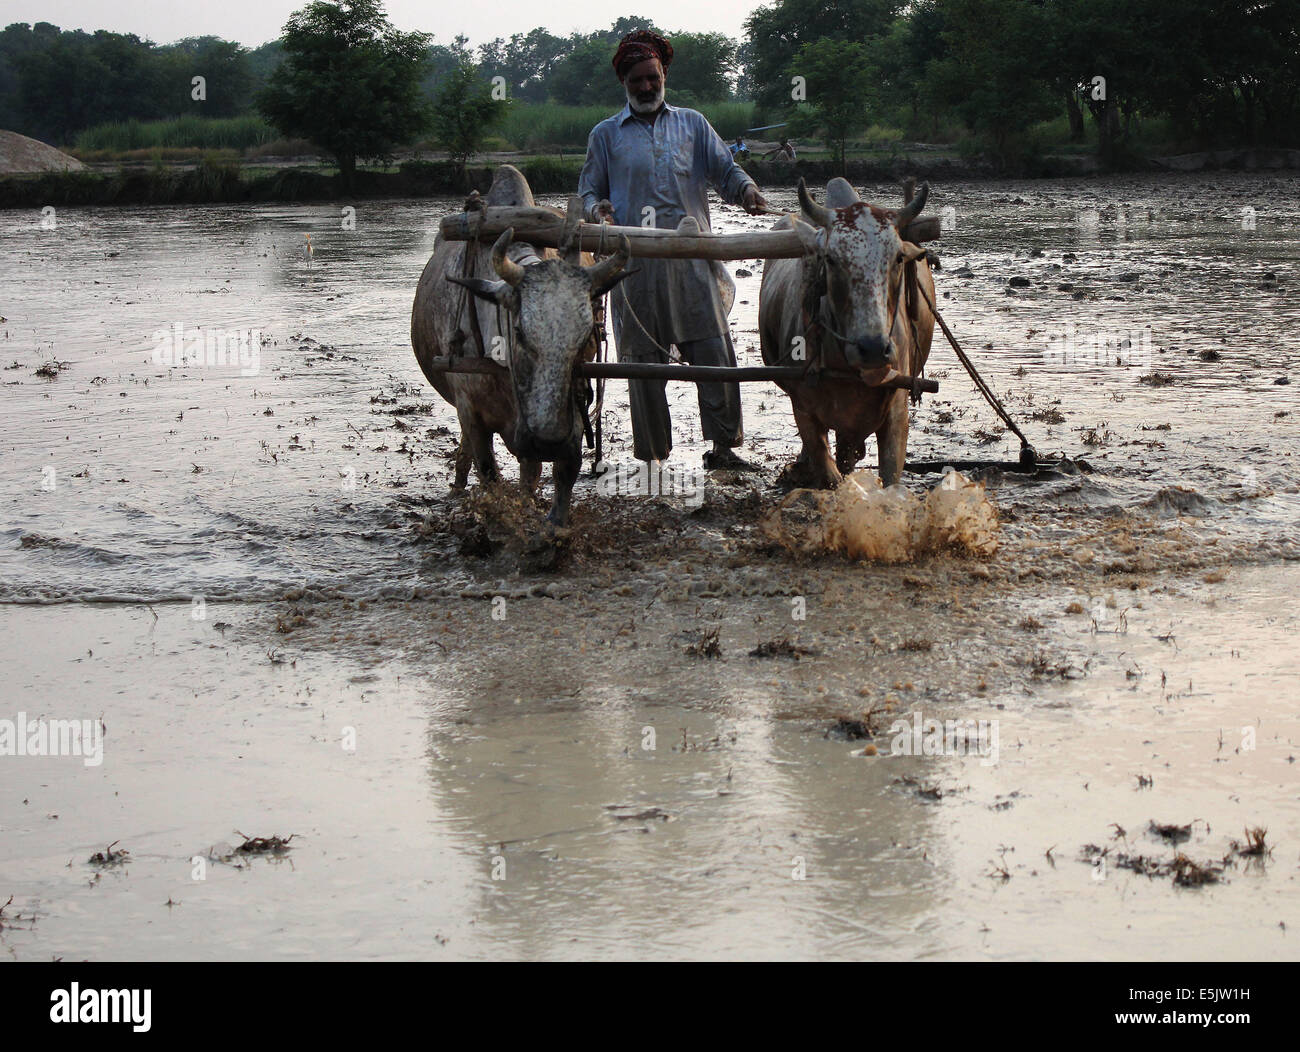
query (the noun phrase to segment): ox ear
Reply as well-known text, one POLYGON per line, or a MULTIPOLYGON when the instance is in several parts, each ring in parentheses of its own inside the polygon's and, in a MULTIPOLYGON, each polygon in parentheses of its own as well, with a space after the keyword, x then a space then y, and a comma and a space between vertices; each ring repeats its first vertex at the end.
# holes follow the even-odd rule
POLYGON ((481 278, 465 278, 447 274, 446 279, 467 289, 476 296, 499 306, 509 306, 512 302, 514 290, 505 280, 489 280, 481 278))
POLYGON ((902 248, 905 262, 914 262, 925 257, 928 251, 922 246, 910 242, 904 241, 902 248))
POLYGON ((825 248, 824 239, 825 232, 795 217, 793 223, 797 235, 806 253, 815 254, 822 252, 825 248))

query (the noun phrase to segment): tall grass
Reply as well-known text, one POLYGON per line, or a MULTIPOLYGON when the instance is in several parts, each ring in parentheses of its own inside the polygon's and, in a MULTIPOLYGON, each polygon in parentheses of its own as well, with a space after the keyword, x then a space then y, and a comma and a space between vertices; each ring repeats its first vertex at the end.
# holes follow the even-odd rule
MULTIPOLYGON (((515 149, 525 151, 560 148, 578 151, 585 149, 589 134, 596 124, 618 112, 619 105, 572 106, 553 103, 517 103, 511 107, 503 124, 494 131, 515 149)), ((752 122, 754 104, 750 102, 720 101, 697 106, 724 139, 731 139, 744 133, 752 122)))
POLYGON ((618 111, 613 105, 571 106, 549 103, 530 104, 517 102, 511 106, 504 123, 495 130, 517 150, 532 150, 551 147, 585 148, 590 131, 596 124, 618 111))
POLYGON ((698 108, 705 116, 724 140, 732 140, 747 133, 748 129, 753 123, 754 103, 745 101, 720 101, 709 103, 702 103, 698 108))
POLYGON ((143 122, 134 119, 97 125, 78 133, 74 146, 79 150, 100 150, 123 151, 157 148, 244 149, 258 146, 274 140, 279 134, 259 117, 204 118, 193 115, 163 120, 143 122))

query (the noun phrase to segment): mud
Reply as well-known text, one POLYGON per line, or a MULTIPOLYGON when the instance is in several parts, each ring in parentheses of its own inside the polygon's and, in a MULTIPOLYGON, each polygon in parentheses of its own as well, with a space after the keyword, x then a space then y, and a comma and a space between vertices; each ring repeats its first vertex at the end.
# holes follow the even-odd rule
MULTIPOLYGON (((418 376, 404 327, 437 217, 426 202, 367 205, 348 234, 328 208, 62 210, 56 233, 17 221, 4 229, 6 461, 0 477, 0 622, 10 666, 8 712, 104 720, 103 766, 72 757, 0 756, 0 899, 11 895, 0 950, 16 958, 625 957, 1293 958, 1285 933, 1296 918, 1295 630, 1300 619, 1300 514, 1294 385, 1282 384, 1297 357, 1300 184, 1284 178, 1190 176, 1177 179, 935 186, 935 211, 951 203, 957 225, 940 241, 939 308, 1042 453, 1065 455, 1035 475, 961 467, 997 516, 996 544, 918 546, 885 563, 825 541, 819 497, 788 499, 775 480, 798 449, 784 395, 765 384, 744 387, 749 474, 699 473, 697 493, 609 494, 585 474, 558 545, 535 544, 544 508, 506 487, 449 492, 456 420, 418 376), (155 365, 153 333, 182 325, 263 329, 259 372, 155 365), (927 720, 982 727, 976 749, 959 736, 928 752, 927 720), (130 846, 129 864, 102 867, 85 861, 111 843, 130 846)), ((1019 449, 940 346, 930 362, 942 391, 914 410, 909 461, 1016 460, 1019 449)), ((697 472, 703 450, 691 387, 670 386, 680 467, 697 472)), ((745 260, 733 320, 738 353, 752 362, 760 265, 745 260)), ((608 461, 630 460, 625 387, 610 383, 604 419, 608 461)), ((940 487, 939 472, 905 477, 909 508, 940 487)), ((759 225, 721 209, 725 230, 759 225)))

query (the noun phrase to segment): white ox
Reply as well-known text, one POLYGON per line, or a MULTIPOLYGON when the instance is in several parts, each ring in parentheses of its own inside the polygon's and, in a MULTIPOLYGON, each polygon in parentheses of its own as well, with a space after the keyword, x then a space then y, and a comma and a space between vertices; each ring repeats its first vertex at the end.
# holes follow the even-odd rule
MULTIPOLYGON (((809 222, 793 221, 807 254, 803 258, 768 261, 760 291, 759 321, 762 358, 767 365, 788 365, 819 360, 824 369, 857 371, 860 380, 821 377, 814 382, 781 382, 791 401, 803 449, 787 476, 797 484, 831 489, 865 456, 865 437, 876 434, 881 478, 885 485, 898 483, 905 461, 909 419, 908 392, 878 385, 894 372, 917 376, 928 358, 934 325, 933 314, 914 288, 905 296, 911 273, 933 302, 934 284, 924 250, 903 240, 899 233, 919 216, 928 198, 928 184, 901 210, 888 211, 862 201, 847 181, 838 177, 827 184, 827 207, 814 203, 801 179, 798 190, 802 214, 809 222), (830 430, 836 433, 835 458, 831 457, 828 440, 830 430)), ((790 216, 775 224, 777 229, 790 228, 790 216)))
MULTIPOLYGON (((457 410, 461 431, 454 485, 464 487, 472 459, 480 484, 493 484, 500 478, 493 449, 493 435, 500 435, 509 451, 519 459, 521 483, 526 493, 535 494, 543 461, 553 462, 554 496, 548 519, 553 528, 566 524, 572 489, 580 470, 585 388, 574 372, 579 361, 595 354, 593 302, 624 277, 631 248, 624 236, 615 254, 592 266, 582 266, 579 258, 561 259, 549 248, 540 259, 529 245, 513 243, 513 231, 505 231, 490 250, 475 243, 438 240, 420 279, 413 306, 411 329, 414 353, 431 385, 457 410), (489 375, 440 372, 429 368, 430 360, 453 353, 478 354, 477 323, 484 353, 491 355, 494 347, 505 348, 509 369, 489 375), (465 252, 475 252, 474 272, 494 272, 497 278, 464 277, 465 252)), ((510 165, 499 166, 485 204, 533 206, 533 198, 524 175, 510 165)))

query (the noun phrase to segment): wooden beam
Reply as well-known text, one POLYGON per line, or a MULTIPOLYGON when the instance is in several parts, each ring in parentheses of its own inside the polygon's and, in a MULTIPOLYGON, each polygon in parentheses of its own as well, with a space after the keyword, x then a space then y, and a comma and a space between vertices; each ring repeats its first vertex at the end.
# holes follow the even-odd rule
MULTIPOLYGON (((806 254, 803 245, 794 229, 753 231, 731 234, 708 234, 682 230, 592 224, 583 222, 576 226, 582 251, 611 251, 620 235, 628 237, 633 258, 691 258, 730 261, 759 258, 797 258, 806 254)), ((452 214, 440 221, 440 234, 445 241, 468 241, 476 235, 481 242, 494 242, 506 229, 514 228, 516 239, 542 247, 559 248, 566 223, 565 218, 551 209, 521 206, 493 206, 478 212, 452 214)), ((941 225, 937 216, 920 217, 901 232, 904 240, 919 243, 939 239, 941 225)))
MULTIPOLYGON (((734 234, 702 234, 666 229, 604 225, 596 224, 580 223, 577 232, 583 251, 613 251, 619 235, 628 236, 634 258, 693 258, 719 260, 736 260, 758 258, 796 258, 805 254, 795 230, 749 232, 734 234)), ((445 217, 440 224, 440 234, 447 241, 469 241, 477 230, 479 241, 492 242, 508 228, 515 228, 515 239, 544 247, 558 248, 565 220, 547 208, 500 206, 486 208, 480 218, 478 213, 460 213, 445 217)))

